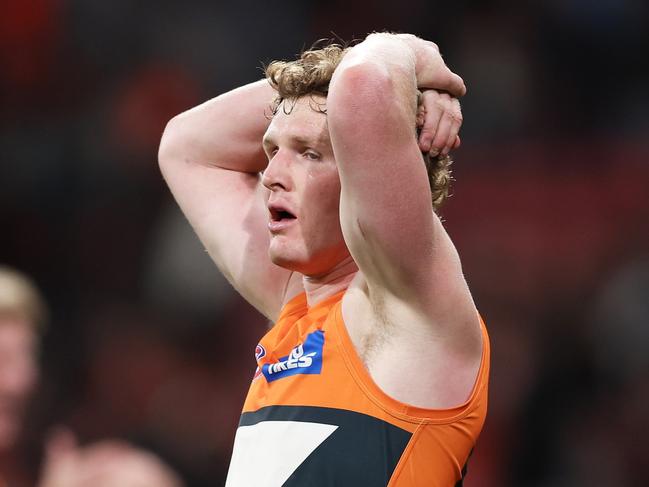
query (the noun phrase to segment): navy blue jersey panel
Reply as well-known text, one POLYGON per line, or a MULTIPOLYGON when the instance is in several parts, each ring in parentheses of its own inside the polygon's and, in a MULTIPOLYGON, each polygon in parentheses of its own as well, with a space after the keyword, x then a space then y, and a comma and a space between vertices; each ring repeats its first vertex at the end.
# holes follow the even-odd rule
POLYGON ((323 487, 353 485, 368 487, 385 487, 389 481, 400 458, 411 437, 411 433, 377 418, 352 411, 308 406, 270 406, 255 412, 243 413, 239 426, 248 426, 264 421, 298 421, 334 425, 338 428, 306 458, 284 484, 285 487, 323 487))

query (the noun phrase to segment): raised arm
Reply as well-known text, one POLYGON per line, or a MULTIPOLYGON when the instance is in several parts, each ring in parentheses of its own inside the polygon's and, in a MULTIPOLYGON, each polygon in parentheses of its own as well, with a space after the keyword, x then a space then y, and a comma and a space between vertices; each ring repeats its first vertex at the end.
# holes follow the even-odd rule
POLYGON ((432 87, 447 90, 457 96, 465 92, 463 81, 450 72, 443 62, 435 45, 412 36, 374 34, 349 51, 333 75, 328 98, 328 124, 341 179, 341 223, 346 242, 367 283, 368 294, 375 308, 406 309, 422 326, 431 327, 441 336, 449 337, 472 354, 480 354, 480 334, 476 311, 464 278, 456 250, 431 206, 431 192, 421 150, 429 151, 435 133, 444 132, 451 142, 437 145, 445 152, 454 144, 459 121, 450 109, 444 111, 437 127, 427 127, 419 141, 416 136, 417 90, 432 87))
POLYGON ((266 80, 262 80, 236 89, 208 101, 173 118, 168 124, 163 135, 159 152, 159 162, 162 173, 178 203, 217 266, 237 290, 254 306, 270 319, 276 318, 283 303, 291 272, 272 264, 268 257, 267 209, 265 204, 266 190, 260 183, 260 174, 268 163, 262 149, 262 137, 269 123, 268 112, 274 92, 266 80))

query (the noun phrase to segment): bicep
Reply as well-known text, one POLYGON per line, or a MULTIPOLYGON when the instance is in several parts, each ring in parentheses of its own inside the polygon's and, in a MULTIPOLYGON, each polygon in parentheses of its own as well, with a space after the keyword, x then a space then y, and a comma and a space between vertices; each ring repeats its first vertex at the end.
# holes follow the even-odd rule
POLYGON ((172 160, 160 157, 160 165, 163 175, 180 207, 218 268, 242 296, 271 320, 276 318, 283 303, 291 272, 272 264, 268 256, 268 233, 266 227, 266 211, 263 190, 258 175, 228 170, 184 160, 172 160))

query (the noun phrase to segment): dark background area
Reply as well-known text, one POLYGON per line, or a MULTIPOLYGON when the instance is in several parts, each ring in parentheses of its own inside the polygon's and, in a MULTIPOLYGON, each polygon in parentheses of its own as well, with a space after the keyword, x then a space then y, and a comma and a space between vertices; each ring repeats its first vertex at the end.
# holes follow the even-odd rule
POLYGON ((53 425, 68 424, 84 442, 106 437, 123 437, 156 451, 181 473, 189 486, 221 485, 225 476, 240 408, 255 366, 253 350, 266 325, 221 279, 170 197, 156 164, 157 144, 169 117, 215 95, 262 76, 261 63, 291 57, 321 37, 362 38, 373 29, 411 32, 438 43, 448 64, 465 79, 463 145, 456 153, 454 194, 443 211, 447 227, 463 259, 466 276, 492 336, 492 367, 489 417, 470 464, 466 486, 632 486, 646 483, 649 427, 649 66, 649 5, 639 0, 514 2, 510 1, 238 1, 111 1, 2 0, 0 8, 0 261, 33 275, 51 306, 51 323, 43 342, 42 380, 27 432, 28 462, 37 472, 41 439, 53 425))

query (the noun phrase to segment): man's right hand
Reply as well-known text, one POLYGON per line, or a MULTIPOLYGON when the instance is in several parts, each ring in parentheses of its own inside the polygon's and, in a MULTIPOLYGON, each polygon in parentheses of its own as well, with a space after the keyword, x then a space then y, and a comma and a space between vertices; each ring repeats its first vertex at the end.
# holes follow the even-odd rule
POLYGON ((440 53, 438 46, 433 42, 425 40, 411 34, 373 34, 370 36, 378 36, 391 35, 408 45, 415 57, 415 67, 418 90, 431 89, 446 92, 456 98, 463 97, 466 93, 466 88, 463 79, 458 75, 452 72, 445 63, 440 53))

